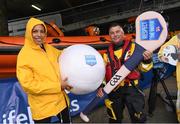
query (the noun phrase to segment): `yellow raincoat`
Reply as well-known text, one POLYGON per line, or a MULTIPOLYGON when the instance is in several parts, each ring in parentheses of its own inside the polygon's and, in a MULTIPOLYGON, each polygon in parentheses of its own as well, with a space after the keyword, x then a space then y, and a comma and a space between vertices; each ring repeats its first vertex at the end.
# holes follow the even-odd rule
MULTIPOLYGON (((158 53, 159 59, 162 55, 162 52, 165 47, 169 45, 173 45, 180 48, 180 39, 179 41, 177 36, 178 35, 174 36, 167 42, 161 47, 158 53)), ((180 83, 180 62, 178 62, 176 68, 176 74, 177 82, 179 82, 180 83)), ((178 89, 180 89, 180 84, 178 85, 178 89)))
MULTIPOLYGON (((178 121, 180 122, 180 62, 178 62, 176 66, 176 73, 177 87, 178 91, 177 89, 177 95, 176 108, 178 121)), ((158 55, 159 59, 162 55, 162 52, 165 47, 169 45, 173 45, 177 47, 178 48, 180 48, 180 41, 177 36, 178 35, 174 36, 167 42, 161 47, 158 53, 158 55)))
MULTIPOLYGON (((32 37, 32 30, 34 26, 40 24, 44 25, 44 27, 46 27, 44 23, 41 21, 37 19, 33 18, 31 18, 28 22, 26 26, 25 41, 25 43, 23 47, 18 55, 17 62, 17 77, 22 87, 27 94, 28 96, 28 102, 29 102, 32 113, 33 119, 36 120, 40 120, 48 117, 57 115, 60 112, 67 106, 66 104, 65 95, 64 91, 61 90, 61 84, 60 80, 61 80, 59 71, 58 60, 59 54, 60 56, 60 51, 48 44, 44 43, 44 46, 46 50, 46 52, 41 49, 39 45, 35 44, 32 37)), ((47 34, 47 30, 46 28, 46 32, 47 34)))

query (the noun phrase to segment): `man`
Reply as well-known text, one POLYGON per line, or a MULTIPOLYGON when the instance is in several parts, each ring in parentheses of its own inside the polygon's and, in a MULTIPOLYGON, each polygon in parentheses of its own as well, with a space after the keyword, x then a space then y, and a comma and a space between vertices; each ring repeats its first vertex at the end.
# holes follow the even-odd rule
MULTIPOLYGON (((152 52, 146 51, 143 53, 144 59, 145 60, 139 64, 138 69, 136 69, 129 74, 109 95, 108 93, 108 98, 105 102, 107 108, 107 112, 109 116, 109 122, 112 123, 121 123, 123 118, 123 111, 126 105, 128 109, 130 116, 132 122, 136 123, 141 122, 145 122, 146 120, 146 116, 144 112, 143 111, 145 102, 144 99, 144 94, 138 87, 138 80, 140 77, 139 69, 142 71, 147 71, 151 69, 152 67, 152 63, 150 60, 152 52)), ((113 43, 109 46, 107 54, 104 54, 103 56, 106 63, 106 82, 108 82, 111 78, 119 69, 124 62, 131 56, 133 52, 135 47, 134 43, 130 41, 125 39, 124 32, 122 28, 119 24, 115 23, 110 26, 109 31, 109 35, 113 43)), ((100 87, 97 94, 100 98, 104 95, 101 88, 100 87)))

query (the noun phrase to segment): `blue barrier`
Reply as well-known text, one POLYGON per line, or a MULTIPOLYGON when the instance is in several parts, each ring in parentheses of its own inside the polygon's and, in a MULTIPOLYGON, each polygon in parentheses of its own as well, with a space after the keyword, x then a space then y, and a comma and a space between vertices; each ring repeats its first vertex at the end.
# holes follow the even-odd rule
MULTIPOLYGON (((6 124, 9 123, 33 123, 33 120, 32 120, 30 108, 27 101, 27 97, 16 78, 8 78, 6 79, 0 79, 0 119, 0 123, 6 124)), ((70 110, 71 116, 75 116, 79 114, 80 112, 84 110, 85 107, 89 104, 96 94, 97 90, 93 92, 88 94, 82 95, 77 95, 70 93, 68 93, 68 95, 70 99, 70 110)), ((52 120, 52 122, 56 121, 57 119, 54 117, 52 120)), ((103 104, 103 101, 98 105, 99 106, 103 104)))
POLYGON ((9 123, 13 124, 14 123, 33 123, 33 120, 32 120, 30 108, 27 101, 27 97, 25 93, 22 90, 19 84, 15 78, 12 78, 8 79, 1 79, 0 82, 0 123, 6 124, 9 123))

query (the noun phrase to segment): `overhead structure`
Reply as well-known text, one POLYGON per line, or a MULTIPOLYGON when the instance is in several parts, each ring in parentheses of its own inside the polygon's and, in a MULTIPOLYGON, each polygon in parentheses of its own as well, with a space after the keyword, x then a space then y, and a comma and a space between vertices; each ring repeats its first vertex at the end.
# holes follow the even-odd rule
POLYGON ((52 2, 51 0, 30 0, 32 1, 26 0, 7 0, 8 13, 8 17, 9 21, 16 21, 17 18, 27 18, 27 17, 41 14, 41 16, 45 15, 44 16, 57 14, 61 14, 62 18, 61 22, 65 31, 71 31, 86 27, 87 25, 94 24, 102 24, 114 21, 128 18, 134 16, 136 16, 145 11, 154 10, 152 11, 157 11, 162 13, 165 12, 173 10, 171 9, 176 9, 180 10, 180 0, 124 0, 120 1, 114 0, 56 0, 56 2, 52 2), (40 11, 34 10, 31 6, 33 4, 43 9, 40 11))

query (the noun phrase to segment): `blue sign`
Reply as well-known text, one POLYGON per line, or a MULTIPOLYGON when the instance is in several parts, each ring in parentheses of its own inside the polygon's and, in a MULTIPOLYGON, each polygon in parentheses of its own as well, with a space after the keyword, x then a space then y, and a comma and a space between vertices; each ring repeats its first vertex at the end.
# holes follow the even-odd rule
MULTIPOLYGON (((70 93, 68 95, 70 99, 71 104, 70 106, 70 110, 71 116, 74 116, 78 114, 84 110, 87 106, 94 98, 96 95, 97 91, 95 91, 93 92, 88 94, 82 95, 77 95, 70 93)), ((103 105, 104 101, 103 99, 100 104, 96 105, 98 106, 103 105)))
MULTIPOLYGON (((31 111, 29 106, 28 103, 27 97, 25 93, 22 89, 17 79, 15 78, 8 78, 6 79, 0 79, 0 124, 7 124, 12 123, 10 124, 17 123, 28 123, 33 124, 34 122, 31 115, 31 111)), ((71 116, 75 116, 77 115, 84 110, 87 105, 91 102, 96 95, 97 90, 93 92, 88 94, 82 95, 77 95, 70 93, 68 93, 68 95, 70 99, 70 110, 71 116)), ((54 122, 58 121, 57 117, 53 117, 51 121, 54 122)), ((98 105, 97 106, 103 105, 103 99, 102 102, 98 105)))
POLYGON ((85 60, 87 65, 93 66, 97 64, 97 61, 95 55, 85 55, 85 60))
POLYGON ((156 18, 148 20, 141 20, 140 23, 140 36, 141 40, 158 40, 163 29, 158 19, 156 18))
POLYGON ((33 124, 34 123, 32 119, 30 108, 28 104, 27 97, 25 93, 23 91, 21 87, 15 78, 11 78, 9 79, 0 79, 0 95, 0 123, 3 124, 25 123, 29 123, 33 124))

